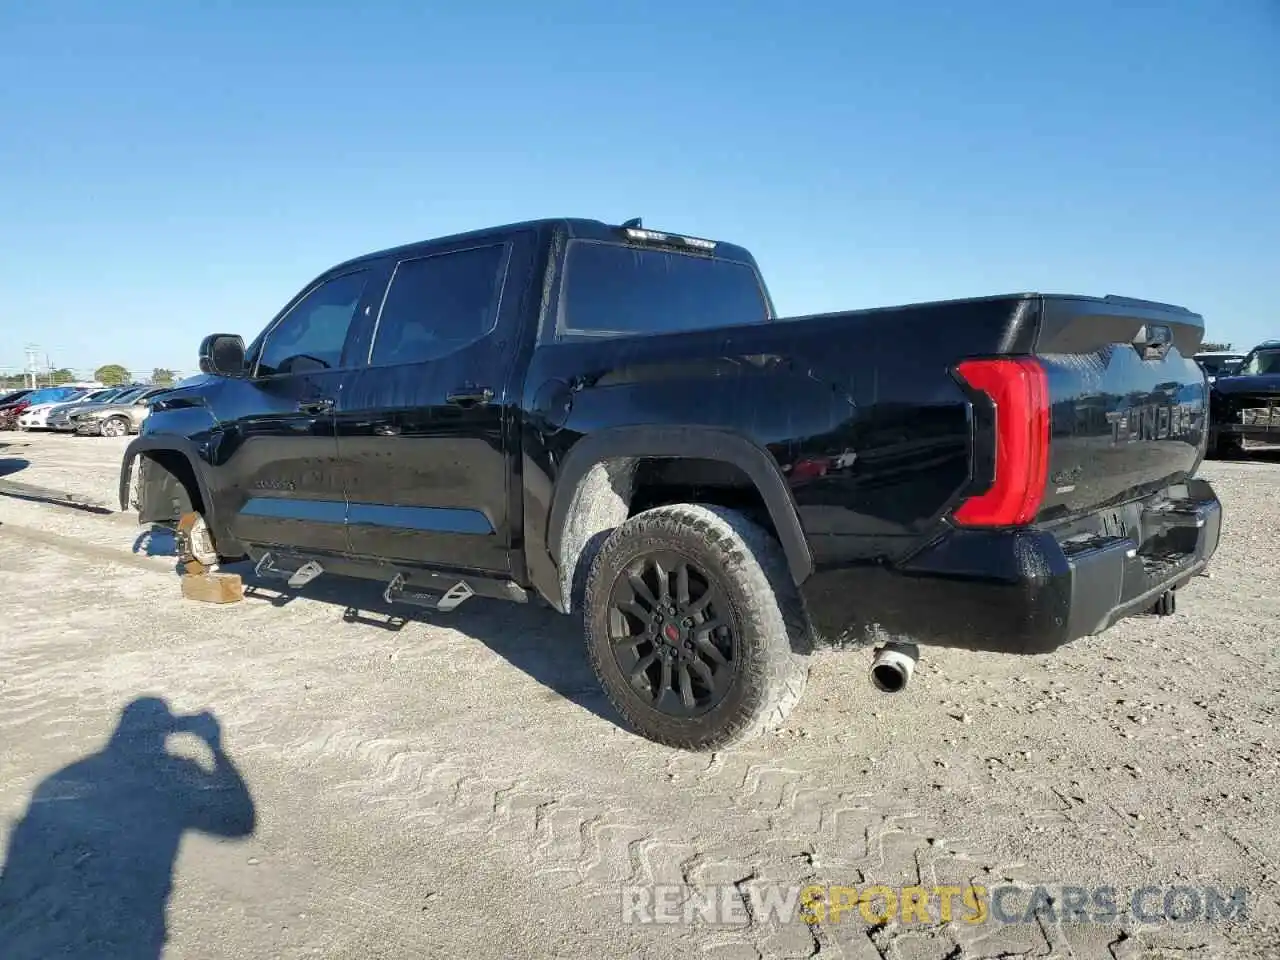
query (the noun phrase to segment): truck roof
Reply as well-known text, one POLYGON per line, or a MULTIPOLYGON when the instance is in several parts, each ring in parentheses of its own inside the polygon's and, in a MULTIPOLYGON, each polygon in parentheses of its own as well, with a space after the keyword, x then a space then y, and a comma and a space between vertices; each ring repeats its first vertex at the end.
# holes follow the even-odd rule
MULTIPOLYGON (((361 255, 330 268, 337 269, 376 259, 391 257, 403 258, 426 252, 437 246, 473 240, 479 240, 529 231, 564 230, 570 238, 617 241, 624 225, 584 218, 544 218, 488 227, 470 231, 420 240, 361 255)), ((714 255, 721 258, 755 263, 754 258, 744 247, 716 240, 714 255)), ((660 227, 644 227, 681 236, 691 235, 678 230, 671 230, 660 227)))
MULTIPOLYGON (((434 248, 470 241, 481 241, 528 231, 540 232, 560 229, 570 237, 606 241, 619 241, 622 229, 641 226, 639 219, 620 224, 612 224, 596 219, 563 217, 537 219, 510 223, 416 241, 360 255, 328 268, 321 277, 368 261, 386 258, 405 259, 429 254, 434 248)), ((1011 301, 1035 299, 1097 303, 1187 316, 1203 322, 1203 318, 1185 307, 1168 303, 1108 294, 1102 296, 1024 291, 990 295, 866 308, 846 312, 870 313, 969 302, 1011 301)), ((707 237, 715 242, 714 255, 718 258, 756 264, 755 258, 745 247, 707 237)), ((677 236, 691 236, 680 231, 643 225, 642 229, 655 230, 677 236)))

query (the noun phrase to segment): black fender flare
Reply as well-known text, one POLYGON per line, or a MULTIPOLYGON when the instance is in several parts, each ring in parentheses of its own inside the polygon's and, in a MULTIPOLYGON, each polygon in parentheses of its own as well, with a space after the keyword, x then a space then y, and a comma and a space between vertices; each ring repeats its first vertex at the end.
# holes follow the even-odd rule
POLYGON ((127 512, 130 508, 129 497, 133 463, 139 455, 153 450, 178 453, 187 460, 200 492, 205 509, 205 521, 216 534, 220 529, 216 524, 216 508, 206 477, 201 469, 202 459, 195 443, 188 438, 175 435, 156 434, 140 436, 130 443, 123 454, 118 492, 121 509, 127 512))
POLYGON ((548 516, 547 545, 556 564, 562 565, 562 539, 580 485, 594 466, 611 459, 682 458, 722 461, 741 469, 749 478, 763 499, 785 554, 792 577, 798 586, 813 572, 813 560, 789 486, 771 454, 743 435, 716 427, 639 425, 610 428, 584 436, 573 445, 558 471, 551 508, 548 516))

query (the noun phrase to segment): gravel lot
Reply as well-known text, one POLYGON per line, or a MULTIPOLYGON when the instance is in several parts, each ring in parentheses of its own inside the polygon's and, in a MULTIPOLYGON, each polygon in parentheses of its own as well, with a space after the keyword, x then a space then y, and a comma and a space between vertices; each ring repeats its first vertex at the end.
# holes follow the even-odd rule
POLYGON ((178 958, 406 957, 845 957, 860 960, 1280 957, 1280 740, 1276 728, 1280 618, 1280 456, 1205 465, 1228 511, 1213 574, 1186 589, 1174 618, 1137 618, 1050 656, 1019 658, 927 649, 911 689, 896 698, 875 694, 866 680, 866 652, 818 653, 806 697, 784 731, 735 751, 703 756, 662 749, 619 728, 587 667, 575 624, 551 612, 480 600, 391 629, 376 588, 322 579, 286 603, 259 595, 223 608, 181 600, 169 542, 113 512, 122 441, 0 433, 0 841, 9 852, 0 892, 0 958, 154 956, 178 958), (737 884, 744 893, 777 884, 956 884, 1248 888, 1247 919, 1222 922, 1075 922, 1059 917, 1019 923, 868 923, 857 911, 814 925, 746 913, 736 925, 623 923, 621 888, 649 884, 737 884), (221 727, 222 761, 192 732, 168 732, 154 696, 182 716, 210 710, 221 727), (102 513, 39 501, 44 487, 108 505, 102 513))

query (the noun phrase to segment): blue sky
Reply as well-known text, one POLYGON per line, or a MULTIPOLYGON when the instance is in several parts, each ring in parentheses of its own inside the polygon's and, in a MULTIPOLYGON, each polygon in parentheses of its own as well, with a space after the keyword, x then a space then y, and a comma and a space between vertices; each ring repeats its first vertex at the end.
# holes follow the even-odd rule
POLYGON ((20 366, 24 342, 37 342, 55 364, 87 369, 106 362, 192 371, 199 337, 217 329, 253 335, 297 288, 331 263, 372 249, 495 223, 560 214, 615 220, 642 215, 647 225, 740 242, 756 252, 781 312, 800 313, 1028 289, 1146 297, 1184 304, 1206 315, 1210 337, 1246 345, 1280 330, 1280 6, 1273 0, 1118 2, 724 2, 478 4, 211 2, 4 4, 0 29, 0 368, 20 366))

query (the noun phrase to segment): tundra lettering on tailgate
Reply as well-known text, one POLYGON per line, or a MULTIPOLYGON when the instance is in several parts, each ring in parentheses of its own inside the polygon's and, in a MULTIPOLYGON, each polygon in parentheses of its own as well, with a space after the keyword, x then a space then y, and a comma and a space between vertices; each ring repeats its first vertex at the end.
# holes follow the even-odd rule
POLYGON ((1198 416, 1197 412, 1180 404, 1166 403, 1148 403, 1129 406, 1121 410, 1107 413, 1106 418, 1111 426, 1113 444, 1130 443, 1145 440, 1172 439, 1187 439, 1194 433, 1198 416))

